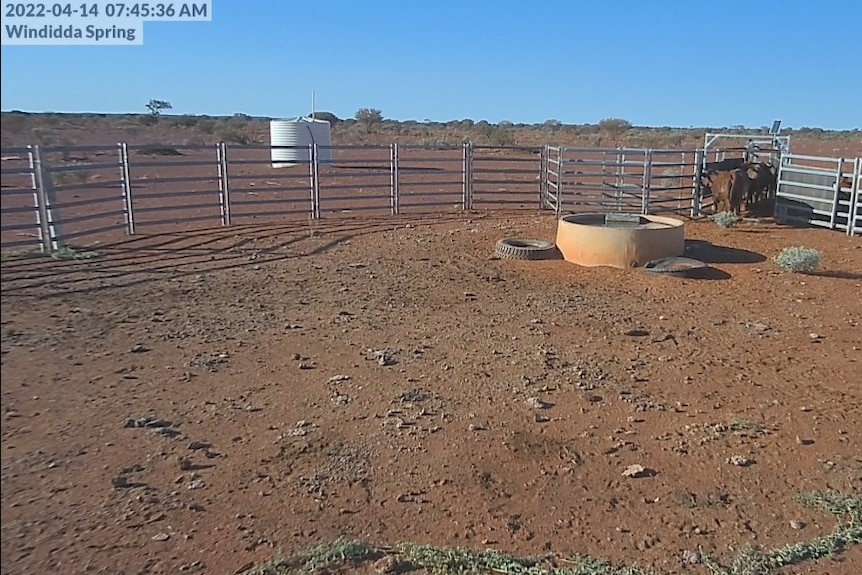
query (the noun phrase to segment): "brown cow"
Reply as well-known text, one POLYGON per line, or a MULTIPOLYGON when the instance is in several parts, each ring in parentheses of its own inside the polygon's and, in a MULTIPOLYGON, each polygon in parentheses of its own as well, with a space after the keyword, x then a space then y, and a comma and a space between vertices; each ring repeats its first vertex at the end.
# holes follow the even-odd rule
POLYGON ((751 184, 751 180, 745 170, 739 168, 728 171, 709 172, 702 177, 702 185, 711 190, 714 198, 714 213, 731 212, 736 215, 740 215, 743 201, 747 198, 751 184))
POLYGON ((750 210, 753 205, 761 201, 770 195, 774 194, 777 184, 777 168, 773 165, 769 163, 755 162, 748 162, 743 167, 751 181, 746 197, 747 208, 750 210))

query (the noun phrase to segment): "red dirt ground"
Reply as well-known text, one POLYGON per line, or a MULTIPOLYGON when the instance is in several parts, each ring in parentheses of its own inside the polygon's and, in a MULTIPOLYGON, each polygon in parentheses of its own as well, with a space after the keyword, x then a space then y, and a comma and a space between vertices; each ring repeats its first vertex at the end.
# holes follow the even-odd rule
MULTIPOLYGON (((2 271, 2 573, 233 573, 279 554, 344 535, 386 545, 404 541, 529 554, 578 552, 619 563, 637 562, 665 573, 708 573, 706 566, 688 564, 685 553, 701 549, 725 561, 746 543, 769 549, 831 532, 835 518, 792 501, 796 491, 862 491, 860 362, 862 358, 862 244, 859 239, 820 229, 794 229, 750 221, 725 231, 706 221, 686 223, 686 236, 723 247, 700 253, 718 272, 702 280, 648 276, 639 271, 579 267, 561 260, 519 261, 492 258, 495 240, 508 236, 554 239, 555 219, 548 214, 466 214, 448 217, 343 219, 138 237, 101 248, 93 260, 3 259, 2 271), (782 247, 803 244, 823 251, 822 272, 806 275, 783 272, 771 261, 782 247), (646 478, 622 476, 635 463, 655 471, 646 478), (134 427, 157 417, 167 427, 134 427), (730 464, 734 455, 751 460, 747 467, 730 464)), ((785 573, 858 575, 862 551, 857 545, 839 556, 786 569, 785 573)))

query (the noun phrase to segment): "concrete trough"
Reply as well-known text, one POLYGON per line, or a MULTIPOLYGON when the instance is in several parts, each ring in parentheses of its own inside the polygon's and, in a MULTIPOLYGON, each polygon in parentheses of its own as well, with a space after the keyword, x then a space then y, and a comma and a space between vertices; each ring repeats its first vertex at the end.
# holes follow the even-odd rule
POLYGON ((641 267, 653 260, 683 255, 685 251, 684 221, 671 217, 620 213, 585 213, 565 215, 559 219, 555 243, 566 261, 583 266, 609 266, 620 268, 641 267))

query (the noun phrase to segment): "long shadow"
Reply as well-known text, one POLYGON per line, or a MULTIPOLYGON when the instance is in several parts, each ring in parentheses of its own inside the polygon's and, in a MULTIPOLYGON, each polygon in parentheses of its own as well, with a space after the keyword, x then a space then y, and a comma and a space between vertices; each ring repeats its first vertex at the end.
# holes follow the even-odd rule
POLYGON ((752 251, 724 246, 719 246, 703 240, 686 240, 685 255, 708 264, 721 263, 759 263, 767 260, 767 258, 761 254, 752 251))
POLYGON ((464 220, 464 215, 456 215, 370 220, 357 220, 347 225, 344 220, 328 222, 321 225, 291 225, 214 228, 185 233, 174 232, 124 240, 108 245, 98 246, 100 257, 91 260, 59 261, 43 258, 3 262, 3 297, 32 297, 34 289, 45 288, 52 289, 48 294, 40 293, 38 297, 53 297, 86 293, 95 293, 168 279, 175 279, 231 269, 239 269, 321 254, 329 251, 345 241, 364 235, 386 231, 408 222, 434 226, 464 220), (321 238, 331 236, 328 240, 312 249, 286 254, 273 253, 305 240, 321 238), (249 241, 259 241, 282 236, 286 233, 299 234, 266 247, 254 248, 245 247, 249 241), (250 253, 268 257, 249 259, 250 253), (230 243, 216 247, 212 245, 226 241, 230 243), (241 236, 248 233, 251 238, 241 236))
POLYGON ((691 279, 704 280, 728 280, 732 277, 729 273, 714 267, 707 266, 707 267, 690 272, 687 277, 691 279))
POLYGON ((806 275, 830 278, 843 279, 858 281, 862 280, 862 273, 838 271, 826 270, 822 271, 817 271, 805 272, 806 275))

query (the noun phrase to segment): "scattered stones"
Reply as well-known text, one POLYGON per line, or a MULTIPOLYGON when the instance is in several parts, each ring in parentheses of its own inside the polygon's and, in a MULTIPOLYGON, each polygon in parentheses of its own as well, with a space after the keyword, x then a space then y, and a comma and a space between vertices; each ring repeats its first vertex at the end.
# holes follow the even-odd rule
POLYGON ((803 529, 807 525, 803 522, 798 520, 791 520, 790 523, 790 527, 795 530, 799 530, 803 529))
POLYGON ((128 477, 121 475, 112 478, 111 482, 113 487, 116 489, 120 489, 133 487, 133 484, 129 482, 128 477))
POLYGON ((285 329, 290 330, 302 329, 302 325, 294 323, 289 323, 285 325, 285 329))
POLYGON ((542 400, 537 397, 531 397, 526 400, 527 405, 533 408, 538 409, 548 409, 554 406, 553 404, 542 400))
POLYGON ((824 336, 821 335, 817 333, 811 332, 813 333, 809 333, 809 337, 812 342, 818 342, 824 339, 824 336))
POLYGON ((151 539, 154 541, 166 541, 171 538, 169 534, 164 532, 160 532, 152 537, 151 539))
POLYGON ((329 378, 328 383, 332 384, 333 383, 338 383, 343 382, 350 381, 351 377, 348 375, 338 374, 340 375, 335 375, 329 378))
POLYGON ((640 328, 635 328, 624 331, 624 335, 632 337, 645 337, 650 335, 650 332, 648 330, 640 328))
POLYGON ((130 351, 132 353, 144 353, 150 351, 150 349, 146 346, 142 344, 138 343, 133 346, 130 351))
POLYGON ((696 550, 684 550, 682 554, 682 558, 685 563, 692 565, 696 565, 701 563, 702 561, 701 553, 696 550))
POLYGON ((639 464, 633 464, 626 467, 622 474, 623 476, 633 478, 638 478, 651 477, 658 473, 654 470, 643 466, 639 464))
POLYGON ((337 394, 330 399, 332 403, 337 406, 345 406, 349 404, 353 401, 351 396, 347 394, 337 394))
POLYGON ((742 467, 747 467, 754 464, 756 462, 752 459, 744 456, 734 455, 727 459, 727 463, 737 466, 742 467))
POLYGON ((198 441, 192 441, 188 446, 188 450, 206 450, 213 446, 209 443, 198 441))
POLYGON ((124 427, 129 428, 163 428, 170 427, 172 423, 166 420, 154 417, 146 417, 142 418, 127 418, 124 422, 124 427))

